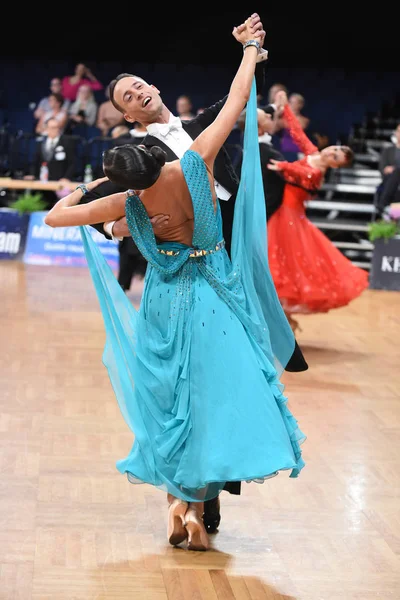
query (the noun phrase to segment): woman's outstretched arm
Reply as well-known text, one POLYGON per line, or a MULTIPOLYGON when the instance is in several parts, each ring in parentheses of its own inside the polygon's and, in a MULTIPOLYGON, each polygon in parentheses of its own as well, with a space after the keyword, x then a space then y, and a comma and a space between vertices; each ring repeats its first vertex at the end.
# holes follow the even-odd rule
POLYGON ((214 122, 210 125, 199 135, 191 146, 191 149, 199 153, 208 165, 212 164, 217 154, 229 135, 248 100, 250 95, 259 48, 265 37, 265 32, 259 28, 253 29, 253 23, 260 24, 258 15, 254 14, 248 19, 244 25, 234 29, 232 33, 237 40, 244 46, 243 55, 239 68, 232 82, 226 102, 214 122), (249 42, 254 42, 255 45, 245 45, 249 42))
MULTIPOLYGON (((80 187, 57 202, 45 217, 45 223, 52 227, 59 227, 89 225, 117 220, 125 215, 126 192, 121 192, 107 196, 86 204, 82 204, 78 205, 82 197, 83 192, 80 187)), ((108 179, 104 177, 86 184, 86 189, 90 191, 108 179)))
POLYGON ((305 133, 300 123, 295 114, 291 110, 286 93, 283 91, 279 91, 276 96, 276 103, 283 107, 283 111, 282 115, 287 124, 290 136, 302 152, 307 156, 318 152, 318 148, 314 145, 305 133))

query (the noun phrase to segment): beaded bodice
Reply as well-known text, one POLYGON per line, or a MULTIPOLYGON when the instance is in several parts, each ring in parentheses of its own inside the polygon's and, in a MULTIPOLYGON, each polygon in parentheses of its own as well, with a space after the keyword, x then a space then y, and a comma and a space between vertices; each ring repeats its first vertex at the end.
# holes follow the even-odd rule
POLYGON ((139 197, 132 195, 127 198, 126 205, 126 214, 128 226, 136 244, 143 255, 151 265, 167 274, 174 274, 190 258, 197 258, 209 253, 217 251, 222 238, 220 210, 218 205, 215 211, 207 170, 203 160, 197 152, 188 150, 181 159, 181 167, 192 199, 194 214, 194 233, 191 247, 180 244, 174 244, 174 250, 166 250, 165 243, 158 246, 148 214, 139 197))

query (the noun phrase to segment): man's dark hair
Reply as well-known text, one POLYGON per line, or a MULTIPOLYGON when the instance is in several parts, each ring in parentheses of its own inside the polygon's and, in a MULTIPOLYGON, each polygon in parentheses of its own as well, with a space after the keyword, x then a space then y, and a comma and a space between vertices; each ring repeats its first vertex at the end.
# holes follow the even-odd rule
POLYGON ((345 157, 345 164, 342 166, 351 166, 354 160, 354 153, 353 151, 350 147, 346 146, 340 146, 340 148, 343 152, 345 157))
POLYGON ((122 107, 115 101, 114 96, 114 90, 117 83, 122 79, 128 77, 136 77, 132 74, 128 73, 121 73, 114 79, 110 82, 109 87, 109 98, 113 105, 119 112, 124 113, 124 111, 122 107))
POLYGON ((148 149, 143 149, 138 146, 130 144, 126 144, 106 150, 103 154, 103 166, 104 174, 114 183, 126 189, 144 190, 152 186, 157 180, 160 174, 162 168, 166 161, 166 152, 156 145, 148 149))

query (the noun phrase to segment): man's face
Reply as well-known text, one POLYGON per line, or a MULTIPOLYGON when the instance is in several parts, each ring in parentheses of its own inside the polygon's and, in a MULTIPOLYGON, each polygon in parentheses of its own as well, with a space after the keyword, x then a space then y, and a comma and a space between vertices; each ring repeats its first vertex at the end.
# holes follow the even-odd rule
POLYGON ((52 78, 50 85, 50 89, 52 93, 60 93, 61 91, 61 83, 60 79, 56 78, 54 78, 53 80, 52 78))
POLYGON ((289 103, 291 107, 293 112, 299 112, 303 109, 304 105, 304 101, 302 97, 300 95, 292 94, 289 99, 289 103))
POLYGON ((265 113, 263 109, 257 109, 258 131, 258 135, 262 135, 265 133, 272 134, 273 126, 273 124, 271 116, 269 113, 265 113))
POLYGON ((114 89, 114 98, 117 103, 124 111, 124 118, 129 122, 133 122, 137 121, 145 125, 147 125, 155 121, 161 112, 163 105, 159 90, 138 77, 125 77, 118 81, 114 89))
POLYGON ((75 75, 82 77, 85 75, 86 71, 86 67, 84 64, 80 63, 76 65, 75 71, 75 75))
POLYGON ((186 97, 179 97, 176 104, 178 114, 182 114, 189 113, 191 112, 192 106, 188 98, 186 97))
POLYGON ((275 98, 278 91, 284 91, 282 86, 278 84, 272 85, 269 91, 269 103, 273 103, 275 102, 275 98))
POLYGON ((50 95, 48 101, 49 101, 49 105, 52 111, 53 110, 57 110, 61 108, 61 106, 57 98, 52 95, 50 95))

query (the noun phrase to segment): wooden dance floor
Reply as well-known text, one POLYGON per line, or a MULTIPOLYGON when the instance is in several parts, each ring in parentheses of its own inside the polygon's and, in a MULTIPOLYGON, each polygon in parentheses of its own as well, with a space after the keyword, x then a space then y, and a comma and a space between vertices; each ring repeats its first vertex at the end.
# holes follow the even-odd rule
MULTIPOLYGON (((103 322, 87 269, 36 267, 4 261, 0 263, 1 304, 0 485, 0 600, 301 600, 400 600, 400 293, 369 291, 349 306, 326 315, 302 317, 298 339, 311 366, 307 373, 283 375, 290 407, 308 438, 302 449, 306 466, 297 480, 282 474, 262 485, 245 483, 240 498, 222 494, 222 524, 207 554, 171 548, 166 541, 167 508, 165 494, 146 485, 133 486, 116 470, 115 462, 128 454, 133 439, 119 411, 101 358, 104 340, 103 322)), ((134 302, 140 300, 140 284, 130 293, 134 302)))

